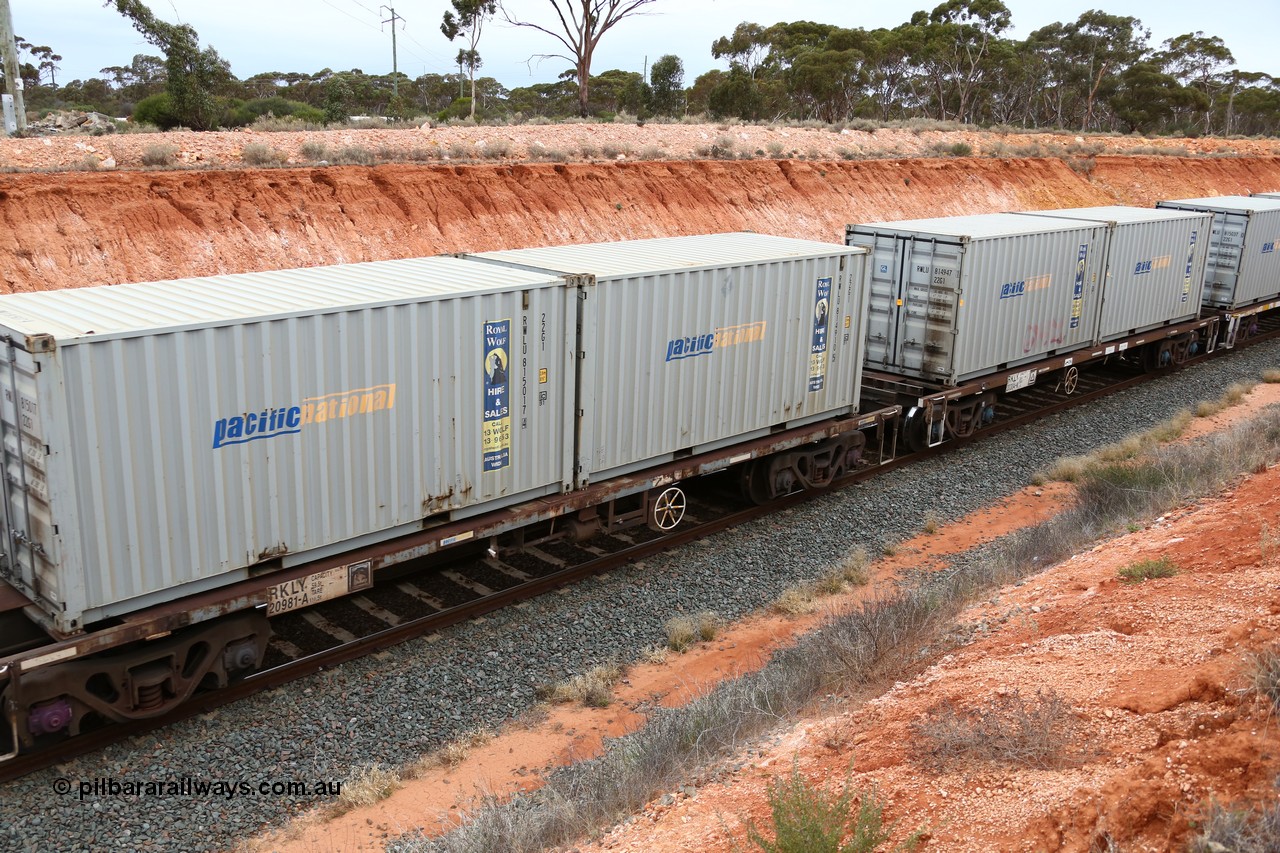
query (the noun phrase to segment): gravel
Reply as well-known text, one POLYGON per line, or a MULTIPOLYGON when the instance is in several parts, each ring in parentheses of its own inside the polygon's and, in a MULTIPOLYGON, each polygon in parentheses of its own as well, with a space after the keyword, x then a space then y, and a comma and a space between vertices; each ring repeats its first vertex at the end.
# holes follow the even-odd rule
POLYGON ((1218 398, 1229 383, 1280 365, 1280 342, 1272 342, 1177 374, 819 499, 578 586, 355 662, 0 787, 0 849, 177 851, 223 849, 334 796, 331 788, 366 765, 398 765, 476 727, 495 727, 533 705, 537 685, 556 682, 608 659, 634 660, 644 648, 663 642, 663 622, 680 612, 712 611, 729 620, 760 607, 799 579, 819 576, 857 544, 872 553, 920 528, 927 516, 952 520, 1025 486, 1032 474, 1060 456, 1081 453, 1157 423, 1201 400, 1218 398), (271 793, 271 784, 305 782, 306 793, 271 793), (60 780, 70 781, 70 793, 61 794, 60 780))

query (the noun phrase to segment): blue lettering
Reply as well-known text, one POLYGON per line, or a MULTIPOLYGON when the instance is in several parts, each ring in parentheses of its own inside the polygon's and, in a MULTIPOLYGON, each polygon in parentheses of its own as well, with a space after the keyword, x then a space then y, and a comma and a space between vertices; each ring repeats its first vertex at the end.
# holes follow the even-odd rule
POLYGON ((303 412, 301 406, 294 406, 287 409, 272 409, 258 413, 247 413, 242 416, 220 419, 214 422, 213 449, 233 444, 241 444, 260 439, 271 438, 279 435, 298 434, 301 430, 303 412))
POLYGON ((665 360, 669 361, 709 354, 714 350, 715 333, 707 333, 686 338, 678 338, 668 341, 665 360))
POLYGON ((1000 299, 1010 298, 1024 295, 1025 291, 1025 280, 1020 280, 1016 282, 1005 283, 1001 288, 1000 299))

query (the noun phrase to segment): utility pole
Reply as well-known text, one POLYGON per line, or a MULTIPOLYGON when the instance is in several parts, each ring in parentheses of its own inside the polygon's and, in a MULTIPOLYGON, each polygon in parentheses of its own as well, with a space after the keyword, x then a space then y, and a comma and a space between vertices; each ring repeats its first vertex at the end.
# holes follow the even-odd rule
POLYGON ((398 74, 396 40, 396 25, 397 21, 403 23, 405 19, 397 14, 393 7, 385 6, 381 6, 380 10, 387 10, 390 14, 390 18, 381 22, 384 24, 391 23, 391 29, 393 56, 393 97, 398 97, 398 74))
POLYGON ((9 0, 0 0, 0 49, 3 53, 3 64, 6 94, 12 95, 18 132, 26 131, 26 120, 22 80, 20 75, 9 0))

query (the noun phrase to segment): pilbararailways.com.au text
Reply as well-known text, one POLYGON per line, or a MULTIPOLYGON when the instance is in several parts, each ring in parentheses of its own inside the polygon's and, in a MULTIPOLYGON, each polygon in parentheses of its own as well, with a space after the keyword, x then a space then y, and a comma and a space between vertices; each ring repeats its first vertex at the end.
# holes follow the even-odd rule
POLYGON ((233 799, 239 797, 338 797, 341 793, 342 781, 286 779, 248 780, 236 778, 218 779, 188 777, 161 779, 141 777, 128 777, 121 779, 110 777, 75 780, 60 777, 53 782, 54 792, 63 796, 74 795, 77 799, 129 797, 148 798, 165 798, 180 797, 233 799))

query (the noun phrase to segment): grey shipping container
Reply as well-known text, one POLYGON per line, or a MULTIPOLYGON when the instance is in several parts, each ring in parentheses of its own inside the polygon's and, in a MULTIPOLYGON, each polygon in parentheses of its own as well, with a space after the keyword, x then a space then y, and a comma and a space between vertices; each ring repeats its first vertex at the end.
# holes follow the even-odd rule
POLYGON ((450 258, 429 258, 26 294, 0 297, 0 332, 6 337, 9 368, 3 374, 4 513, 6 573, 66 633, 103 618, 245 578, 248 574, 315 559, 423 528, 423 517, 459 517, 561 491, 571 458, 574 300, 560 278, 450 258))
POLYGON ((1095 342, 1106 225, 1017 214, 980 215, 849 225, 845 242, 871 249, 870 300, 867 328, 866 367, 951 385, 1095 342))
POLYGON ((768 434, 774 427, 793 426, 858 410, 863 346, 865 252, 841 246, 751 233, 738 233, 493 252, 473 256, 490 262, 587 277, 582 290, 578 486, 688 454, 702 452, 768 434))
POLYGON ((1257 192, 1255 193, 1251 193, 1251 197, 1280 199, 1280 192, 1257 192))
POLYGON ((1099 309, 1098 338, 1104 342, 1166 325, 1196 319, 1200 309, 1212 216, 1208 213, 1113 206, 1037 211, 1031 215, 1077 220, 1104 222, 1108 227, 1105 261, 1105 275, 1099 309))
POLYGON ((1160 201, 1157 208, 1210 212, 1214 218, 1208 254, 1203 305, 1219 308, 1239 308, 1280 296, 1280 253, 1275 250, 1280 237, 1280 199, 1262 197, 1224 196, 1218 197, 1160 201))

